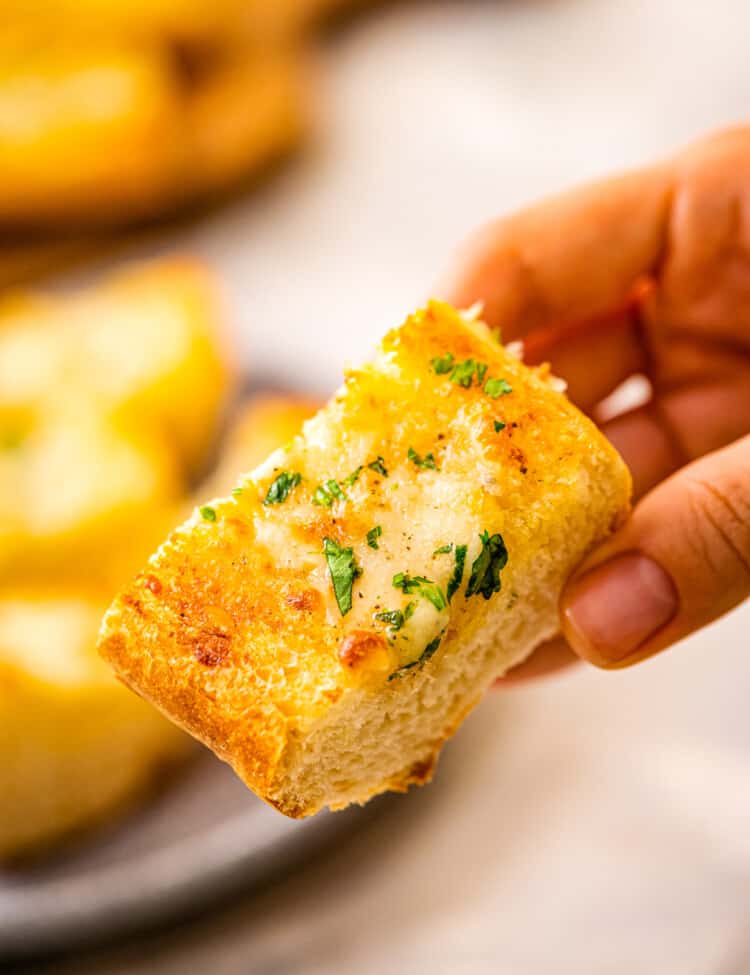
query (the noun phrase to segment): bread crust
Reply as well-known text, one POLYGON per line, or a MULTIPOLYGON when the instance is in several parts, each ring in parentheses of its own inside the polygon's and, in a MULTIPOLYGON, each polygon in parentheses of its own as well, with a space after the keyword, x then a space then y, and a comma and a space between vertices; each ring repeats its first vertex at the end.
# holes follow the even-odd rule
POLYGON ((545 367, 530 369, 495 341, 486 328, 444 304, 433 301, 386 337, 374 362, 347 375, 345 385, 293 443, 241 481, 235 495, 206 505, 173 534, 114 603, 104 620, 99 649, 123 680, 230 763, 252 790, 292 818, 429 780, 439 751, 490 683, 556 629, 556 601, 565 578, 586 552, 618 526, 629 510, 630 478, 622 461, 597 428, 566 400, 545 367), (280 476, 288 493, 277 501, 280 476))

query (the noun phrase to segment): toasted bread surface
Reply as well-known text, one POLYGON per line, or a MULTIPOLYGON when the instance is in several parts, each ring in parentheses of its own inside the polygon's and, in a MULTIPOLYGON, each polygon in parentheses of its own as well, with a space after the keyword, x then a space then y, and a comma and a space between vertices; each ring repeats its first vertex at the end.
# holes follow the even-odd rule
POLYGON ((385 338, 373 362, 348 374, 343 388, 294 441, 241 481, 231 496, 203 506, 161 546, 142 573, 122 592, 105 617, 99 648, 121 677, 183 727, 211 746, 261 797, 291 817, 306 815, 428 779, 443 740, 450 736, 490 684, 557 629, 557 600, 566 577, 591 547, 614 530, 629 510, 630 479, 624 464, 596 427, 569 403, 545 368, 530 369, 495 341, 485 326, 443 304, 434 301, 385 338))

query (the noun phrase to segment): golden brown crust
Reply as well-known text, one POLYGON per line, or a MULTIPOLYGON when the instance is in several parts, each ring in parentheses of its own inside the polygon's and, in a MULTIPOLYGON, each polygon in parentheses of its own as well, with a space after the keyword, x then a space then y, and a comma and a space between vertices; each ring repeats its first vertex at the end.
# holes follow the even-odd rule
POLYGON ((287 450, 275 453, 232 497, 215 502, 174 533, 106 615, 100 651, 133 686, 227 760, 257 793, 289 815, 299 815, 388 788, 403 788, 428 777, 439 748, 474 704, 486 682, 532 647, 493 647, 482 634, 490 612, 506 614, 508 634, 517 631, 526 612, 541 635, 550 625, 561 577, 628 507, 629 480, 620 459, 594 426, 549 384, 545 370, 530 370, 493 341, 484 327, 467 321, 446 305, 432 303, 386 337, 375 363, 350 373, 342 390, 287 450), (451 661, 481 644, 487 660, 476 684, 428 714, 423 734, 408 745, 403 766, 342 780, 335 793, 313 793, 293 783, 323 728, 333 729, 333 757, 362 712, 377 737, 377 713, 386 716, 446 677, 451 661), (471 591, 470 577, 491 539, 502 580, 477 572, 485 587, 471 591), (349 592, 333 590, 330 553, 349 582, 349 592), (558 568, 536 596, 541 561, 558 568), (445 598, 463 548, 460 586, 445 598), (511 557, 500 566, 502 539, 511 557), (536 603, 519 606, 519 591, 536 603), (433 585, 425 597, 420 577, 433 585), (279 481, 287 492, 278 500, 279 481))

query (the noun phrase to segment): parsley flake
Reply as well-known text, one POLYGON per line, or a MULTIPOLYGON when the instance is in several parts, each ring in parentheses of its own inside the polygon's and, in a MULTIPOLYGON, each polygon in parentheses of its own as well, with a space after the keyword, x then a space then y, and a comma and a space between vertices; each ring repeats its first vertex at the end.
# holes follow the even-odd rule
POLYGON ((475 375, 477 384, 481 386, 488 368, 486 364, 472 359, 468 359, 463 362, 456 365, 453 369, 450 376, 450 380, 456 384, 466 388, 471 388, 475 375))
POLYGON ((425 648, 419 660, 419 663, 424 663, 432 657, 440 646, 442 638, 442 634, 429 642, 425 648))
POLYGON ((434 372, 438 375, 449 374, 450 381, 457 385, 467 389, 471 387, 476 377, 476 384, 481 387, 488 369, 488 365, 470 358, 459 362, 455 361, 454 356, 449 352, 445 356, 432 358, 431 363, 434 372))
POLYGON ((324 484, 317 486, 313 494, 312 503, 319 506, 330 507, 332 506, 334 499, 343 500, 348 500, 346 495, 337 481, 333 479, 327 479, 324 484))
POLYGON ((199 510, 202 517, 205 521, 211 522, 215 522, 217 517, 216 511, 213 507, 206 505, 201 506, 199 510))
POLYGON ((359 466, 350 474, 344 479, 343 484, 348 487, 351 487, 358 479, 364 467, 359 466))
POLYGON ((415 602, 409 602, 403 610, 395 610, 379 612, 373 616, 377 620, 387 623, 392 630, 396 631, 400 630, 413 614, 415 607, 415 602))
POLYGON ((300 484, 302 479, 300 472, 292 472, 282 471, 271 484, 269 488, 263 503, 265 505, 280 503, 284 502, 288 497, 292 489, 300 484))
POLYGON ((482 550, 472 564, 471 574, 465 594, 467 598, 480 593, 487 601, 495 593, 500 591, 501 587, 500 572, 506 566, 508 559, 508 552, 501 534, 496 533, 491 536, 485 531, 479 535, 482 542, 482 550))
POLYGON ((492 398, 496 399, 502 395, 506 395, 512 392, 512 388, 506 380, 501 378, 502 379, 488 379, 484 387, 484 392, 492 398))
POLYGON ((312 502, 315 505, 319 506, 330 507, 333 503, 333 497, 326 489, 323 485, 318 485, 313 493, 312 502))
POLYGON ((367 464, 368 468, 384 477, 388 477, 388 472, 385 466, 384 459, 382 456, 378 456, 376 460, 367 464))
POLYGON ((377 550, 379 547, 378 540, 382 534, 382 526, 378 525, 368 531, 366 537, 368 546, 377 550))
POLYGON ((473 359, 467 359, 454 367, 450 375, 451 382, 464 388, 471 387, 477 365, 473 359))
POLYGON ((450 352, 443 356, 438 356, 431 359, 431 364, 435 373, 441 375, 449 373, 454 368, 454 357, 450 352))
POLYGON ((442 634, 429 642, 418 659, 403 666, 389 675, 388 680, 389 682, 394 679, 402 677, 408 672, 423 665, 433 656, 440 646, 442 638, 442 634))
POLYGON ((330 575, 337 603, 342 616, 346 615, 352 608, 352 589, 354 581, 362 574, 362 569, 356 564, 352 548, 345 548, 341 546, 334 540, 326 537, 324 541, 324 552, 330 575))
POLYGON ((330 479, 325 482, 325 489, 335 498, 339 500, 346 500, 346 495, 336 480, 330 479))
POLYGON ((233 487, 231 494, 236 498, 241 497, 244 491, 244 488, 239 486, 234 488, 233 487))
POLYGON ((447 606, 446 598, 441 588, 434 582, 424 577, 418 576, 413 577, 406 573, 397 573, 392 580, 393 586, 401 590, 408 595, 416 594, 428 600, 439 612, 444 610, 447 606))
POLYGON ((423 469, 438 470, 436 462, 432 453, 427 453, 423 459, 410 445, 407 456, 409 460, 414 463, 416 467, 423 469))
POLYGON ((501 432, 507 425, 502 421, 494 420, 494 428, 495 432, 501 432))
POLYGON ((452 543, 448 543, 438 548, 433 552, 433 557, 441 554, 449 554, 453 549, 452 543))
POLYGON ((462 583, 464 572, 467 549, 467 545, 457 545, 455 549, 455 561, 454 568, 448 583, 446 593, 448 602, 450 602, 462 583))

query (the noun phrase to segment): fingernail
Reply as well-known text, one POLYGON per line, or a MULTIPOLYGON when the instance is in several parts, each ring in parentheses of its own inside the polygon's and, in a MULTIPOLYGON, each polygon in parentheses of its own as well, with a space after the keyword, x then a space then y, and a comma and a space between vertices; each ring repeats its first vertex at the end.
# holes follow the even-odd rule
POLYGON ((564 596, 562 614, 566 635, 577 651, 595 663, 612 664, 621 662, 638 651, 652 636, 672 619, 678 610, 679 598, 674 582, 664 569, 653 560, 638 552, 625 553, 597 566, 572 583, 564 596))

